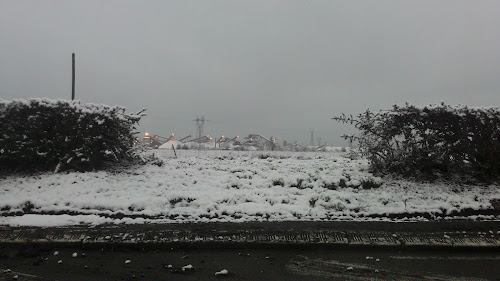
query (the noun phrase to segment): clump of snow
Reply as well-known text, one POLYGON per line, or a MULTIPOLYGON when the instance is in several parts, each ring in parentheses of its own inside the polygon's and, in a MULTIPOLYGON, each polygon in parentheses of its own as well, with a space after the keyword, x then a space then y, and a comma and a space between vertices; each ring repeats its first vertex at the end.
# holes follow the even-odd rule
POLYGON ((90 224, 96 224, 113 223, 114 221, 108 218, 102 217, 98 215, 44 215, 30 214, 26 214, 22 216, 10 217, 6 217, 0 218, 0 224, 3 224, 15 226, 30 226, 49 227, 53 227, 69 225, 90 224))
POLYGON ((215 273, 215 276, 222 275, 227 275, 228 274, 228 270, 224 269, 220 271, 215 273))

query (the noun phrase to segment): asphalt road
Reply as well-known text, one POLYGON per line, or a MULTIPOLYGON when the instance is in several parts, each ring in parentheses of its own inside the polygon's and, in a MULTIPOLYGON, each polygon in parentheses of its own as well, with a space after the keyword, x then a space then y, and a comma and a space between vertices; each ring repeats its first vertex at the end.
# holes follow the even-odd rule
POLYGON ((359 247, 351 249, 219 249, 191 249, 135 250, 123 248, 108 248, 83 250, 79 247, 58 249, 47 246, 30 246, 26 244, 0 246, 0 280, 12 280, 16 274, 19 280, 500 280, 500 252, 490 251, 458 251, 454 250, 434 251, 363 248, 359 247), (214 275, 224 269, 228 271, 227 275, 214 275), (185 268, 191 264, 193 269, 185 268))
POLYGON ((80 226, 66 228, 0 227, 0 280, 26 280, 500 280, 500 222, 448 221, 437 221, 424 223, 340 222, 227 223, 199 224, 80 226), (228 275, 214 275, 225 268, 228 275))

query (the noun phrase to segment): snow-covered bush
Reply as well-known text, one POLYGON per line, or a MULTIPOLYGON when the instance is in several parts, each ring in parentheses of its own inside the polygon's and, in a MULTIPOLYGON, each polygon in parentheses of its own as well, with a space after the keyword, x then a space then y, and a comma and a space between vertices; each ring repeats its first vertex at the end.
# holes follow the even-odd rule
POLYGON ((70 169, 81 170, 100 169, 107 163, 130 159, 134 156, 132 149, 135 139, 133 131, 143 115, 143 111, 136 114, 127 114, 124 107, 116 106, 109 106, 97 104, 84 104, 78 101, 39 99, 20 99, 9 101, 0 99, 0 170, 65 170, 70 169))
POLYGON ((361 131, 358 136, 344 135, 345 139, 358 141, 361 152, 370 160, 372 171, 380 173, 393 173, 409 177, 432 179, 438 177, 450 179, 464 178, 485 181, 499 180, 500 176, 500 110, 496 107, 484 107, 450 106, 443 104, 419 107, 406 104, 402 107, 394 105, 391 110, 385 110, 375 113, 368 110, 356 117, 343 115, 331 118, 340 122, 353 124, 361 131))

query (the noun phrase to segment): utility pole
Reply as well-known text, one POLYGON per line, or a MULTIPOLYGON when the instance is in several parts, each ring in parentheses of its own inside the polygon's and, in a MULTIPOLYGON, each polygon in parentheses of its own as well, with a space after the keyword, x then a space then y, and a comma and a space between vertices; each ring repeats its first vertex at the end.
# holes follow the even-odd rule
POLYGON ((73 53, 72 56, 72 100, 76 99, 75 98, 75 53, 73 53))

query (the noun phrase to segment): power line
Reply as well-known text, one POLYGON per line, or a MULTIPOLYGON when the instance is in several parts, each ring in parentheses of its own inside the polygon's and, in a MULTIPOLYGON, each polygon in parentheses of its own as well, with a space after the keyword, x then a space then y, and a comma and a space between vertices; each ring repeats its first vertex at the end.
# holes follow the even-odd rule
POLYGON ((195 120, 193 120, 196 124, 197 134, 197 138, 200 138, 205 135, 203 134, 205 121, 210 121, 205 119, 204 115, 200 118, 198 115, 195 120))

